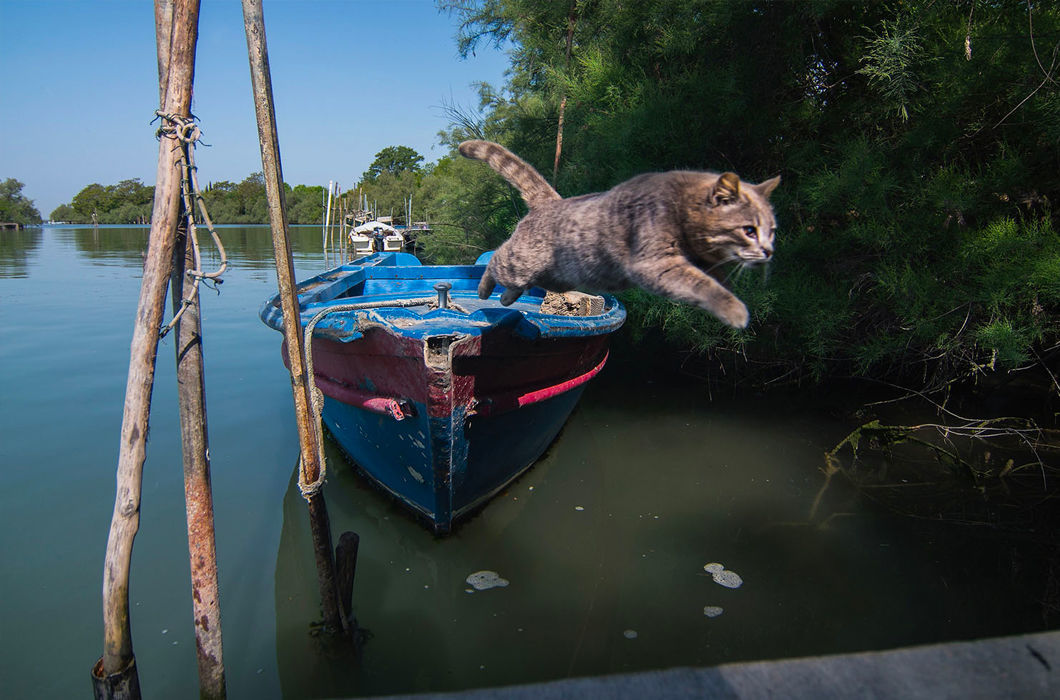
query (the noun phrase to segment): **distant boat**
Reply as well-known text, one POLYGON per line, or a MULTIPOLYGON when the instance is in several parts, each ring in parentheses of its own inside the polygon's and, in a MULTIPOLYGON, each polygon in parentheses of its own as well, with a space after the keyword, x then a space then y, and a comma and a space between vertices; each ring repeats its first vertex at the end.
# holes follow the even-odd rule
POLYGON ((374 252, 399 252, 404 249, 405 239, 394 227, 387 223, 377 220, 371 220, 355 227, 349 232, 349 239, 355 255, 368 255, 374 252))
MULTIPOLYGON (((424 520, 438 534, 450 532, 454 522, 486 502, 538 459, 562 428, 587 384, 605 365, 609 336, 625 322, 625 309, 615 298, 574 294, 557 298, 536 287, 508 307, 499 305, 500 288, 487 300, 480 300, 475 292, 490 253, 485 254, 472 266, 426 266, 408 253, 376 253, 357 262, 338 267, 298 284, 301 324, 304 329, 320 311, 363 302, 380 305, 376 308, 337 310, 323 317, 315 327, 312 344, 315 382, 324 395, 323 419, 334 438, 362 472, 424 520)), ((259 315, 267 325, 282 332, 282 314, 277 295, 264 304, 259 315)))

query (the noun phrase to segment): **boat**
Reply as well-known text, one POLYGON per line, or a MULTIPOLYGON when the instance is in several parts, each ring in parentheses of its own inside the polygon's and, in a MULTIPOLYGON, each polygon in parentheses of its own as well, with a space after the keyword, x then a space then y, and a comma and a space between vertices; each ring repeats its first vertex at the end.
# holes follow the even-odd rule
POLYGON ((354 253, 359 256, 368 255, 374 252, 398 252, 404 250, 405 240, 401 233, 387 222, 376 220, 371 220, 357 226, 350 231, 349 238, 354 253))
MULTIPOLYGON (((529 467, 545 452, 563 427, 588 382, 602 370, 607 360, 609 336, 625 322, 626 310, 613 296, 557 295, 533 287, 507 308, 499 303, 500 287, 486 300, 479 299, 476 288, 491 254, 486 252, 472 265, 425 265, 409 253, 376 253, 303 281, 296 286, 302 328, 313 325, 310 346, 313 377, 324 398, 321 419, 344 452, 361 472, 424 521, 437 535, 450 532, 454 523, 476 511, 529 467)), ((282 332, 282 314, 278 295, 264 303, 259 316, 269 326, 282 332)))

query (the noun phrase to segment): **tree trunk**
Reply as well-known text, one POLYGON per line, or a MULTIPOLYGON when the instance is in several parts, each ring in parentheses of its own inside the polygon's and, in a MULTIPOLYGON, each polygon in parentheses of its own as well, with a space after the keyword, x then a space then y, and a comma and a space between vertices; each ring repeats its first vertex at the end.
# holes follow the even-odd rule
MULTIPOLYGON (((558 175, 558 171, 562 148, 564 121, 567 102, 566 90, 565 89, 560 102, 559 110, 556 145, 552 183, 555 188, 558 175)), ((565 60, 566 64, 566 71, 569 77, 571 65, 571 57, 574 32, 577 20, 576 7, 576 1, 572 0, 568 20, 565 60)))

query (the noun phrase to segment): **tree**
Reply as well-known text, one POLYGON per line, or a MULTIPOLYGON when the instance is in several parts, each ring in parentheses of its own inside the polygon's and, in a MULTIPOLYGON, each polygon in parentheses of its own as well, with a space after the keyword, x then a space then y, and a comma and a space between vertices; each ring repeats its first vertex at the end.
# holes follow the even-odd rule
POLYGON ((52 219, 74 223, 135 224, 144 224, 150 221, 154 188, 143 185, 139 179, 126 179, 115 185, 104 185, 93 183, 83 188, 70 203, 61 205, 52 212, 52 219))
POLYGON ((422 171, 420 163, 425 159, 413 149, 406 146, 388 146, 376 154, 375 159, 368 169, 362 176, 362 182, 375 181, 383 172, 395 176, 405 172, 418 173, 422 171))
POLYGON ((100 214, 109 210, 113 203, 106 187, 98 183, 92 183, 81 190, 71 201, 71 206, 77 215, 76 220, 72 220, 73 223, 85 223, 93 221, 94 214, 98 218, 100 214))
POLYGON ((68 204, 61 204, 52 211, 50 215, 50 220, 56 222, 61 222, 70 223, 76 218, 77 214, 75 210, 68 204))
MULTIPOLYGON (((636 326, 655 325, 678 347, 691 348, 718 362, 746 361, 740 371, 774 372, 791 380, 854 372, 883 376, 911 371, 940 384, 983 366, 1014 367, 1053 350, 1060 334, 1060 228, 1054 204, 1060 199, 1060 90, 1060 6, 1023 0, 882 3, 677 0, 633 3, 626 0, 453 0, 440 3, 460 20, 459 49, 466 54, 480 41, 511 44, 512 63, 505 95, 492 100, 480 126, 540 170, 555 162, 562 107, 562 155, 556 186, 565 196, 604 190, 640 172, 681 168, 736 171, 752 183, 782 172, 775 203, 781 225, 776 262, 768 286, 743 278, 733 283, 756 315, 749 330, 735 335, 698 311, 637 293, 626 296, 636 326)), ((450 181, 443 201, 462 202, 463 223, 483 227, 481 241, 493 240, 474 205, 495 212, 497 201, 475 184, 450 181)))
POLYGON ((32 200, 27 199, 22 195, 23 183, 12 177, 0 182, 0 222, 14 222, 25 226, 30 225, 39 225, 42 221, 41 217, 32 200))
POLYGON ((325 189, 321 186, 313 186, 297 185, 292 189, 288 189, 286 199, 289 222, 296 224, 318 224, 323 220, 325 189))

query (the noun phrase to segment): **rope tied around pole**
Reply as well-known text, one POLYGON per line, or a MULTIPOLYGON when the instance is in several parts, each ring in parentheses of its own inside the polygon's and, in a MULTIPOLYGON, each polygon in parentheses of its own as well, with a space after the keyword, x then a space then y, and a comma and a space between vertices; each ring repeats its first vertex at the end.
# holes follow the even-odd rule
POLYGON ((435 296, 400 300, 351 303, 331 306, 316 313, 306 325, 303 334, 303 342, 306 354, 306 373, 312 383, 310 387, 311 407, 315 419, 312 423, 318 453, 317 457, 320 468, 317 479, 310 483, 306 481, 304 461, 300 455, 299 463, 299 489, 304 499, 308 501, 322 489, 326 474, 326 465, 323 442, 322 414, 324 399, 323 393, 316 384, 312 347, 314 329, 321 320, 333 313, 381 308, 398 308, 437 304, 435 296))
POLYGON ((193 269, 187 270, 185 274, 196 282, 189 296, 181 300, 180 307, 169 322, 158 331, 161 339, 174 328, 186 309, 195 302, 201 284, 219 285, 223 283, 221 276, 226 270, 228 265, 225 249, 208 213, 198 181, 194 155, 195 146, 201 139, 202 133, 194 118, 185 118, 158 110, 154 114, 163 121, 156 133, 156 138, 171 138, 178 142, 176 148, 180 150, 181 192, 188 234, 191 240, 195 265, 193 269), (196 205, 219 253, 220 261, 218 269, 213 272, 203 272, 193 200, 196 205))

